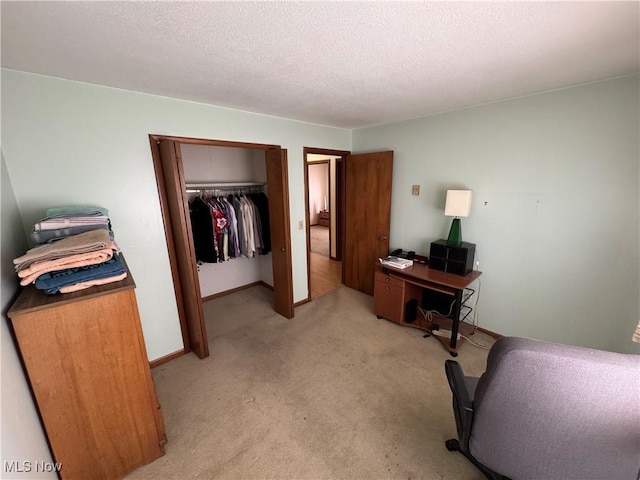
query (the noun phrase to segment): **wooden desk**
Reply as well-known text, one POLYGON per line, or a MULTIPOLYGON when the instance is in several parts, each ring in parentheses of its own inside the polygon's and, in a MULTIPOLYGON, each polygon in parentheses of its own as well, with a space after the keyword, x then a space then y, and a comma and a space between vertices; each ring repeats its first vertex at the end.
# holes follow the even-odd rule
POLYGON ((469 335, 473 333, 473 326, 460 323, 460 316, 464 290, 483 273, 475 270, 464 276, 456 275, 432 269, 425 265, 415 263, 412 267, 400 269, 376 263, 374 290, 374 312, 377 316, 401 325, 420 329, 429 332, 440 329, 446 329, 451 331, 451 338, 435 336, 445 346, 452 356, 457 356, 457 349, 464 339, 457 340, 457 334, 469 335), (425 318, 420 318, 416 308, 422 304, 423 293, 424 289, 438 292, 452 298, 451 316, 441 315, 433 315, 433 322, 425 318))

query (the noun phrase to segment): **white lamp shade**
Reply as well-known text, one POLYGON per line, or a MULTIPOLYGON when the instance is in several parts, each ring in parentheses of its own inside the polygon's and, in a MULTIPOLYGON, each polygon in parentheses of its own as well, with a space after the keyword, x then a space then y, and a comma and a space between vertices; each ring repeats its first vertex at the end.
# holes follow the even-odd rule
POLYGON ((472 190, 448 190, 446 198, 445 213, 446 216, 463 217, 469 216, 471 207, 472 197, 472 190))

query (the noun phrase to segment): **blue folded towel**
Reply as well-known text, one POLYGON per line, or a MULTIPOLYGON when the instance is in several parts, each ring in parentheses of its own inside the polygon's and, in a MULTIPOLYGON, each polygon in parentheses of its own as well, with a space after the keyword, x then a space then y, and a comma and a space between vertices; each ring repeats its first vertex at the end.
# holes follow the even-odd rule
POLYGON ((60 270, 43 274, 36 279, 35 286, 41 290, 48 294, 53 294, 58 293, 61 288, 92 280, 112 277, 126 272, 125 268, 118 254, 114 253, 113 257, 109 260, 99 264, 73 268, 60 270))

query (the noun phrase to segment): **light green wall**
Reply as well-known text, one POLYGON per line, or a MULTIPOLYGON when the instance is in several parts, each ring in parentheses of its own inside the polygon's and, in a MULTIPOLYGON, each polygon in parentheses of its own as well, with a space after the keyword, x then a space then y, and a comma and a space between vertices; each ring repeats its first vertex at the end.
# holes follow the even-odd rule
POLYGON ((639 317, 639 230, 640 226, 639 169, 639 75, 635 75, 533 96, 386 125, 353 131, 353 152, 394 149, 391 245, 428 253, 430 241, 446 237, 451 220, 443 215, 445 193, 448 188, 466 188, 474 190, 471 216, 462 220, 463 239, 477 244, 482 277, 479 307, 479 325, 504 335, 519 335, 616 351, 637 352, 637 346, 630 339, 639 317), (411 196, 412 184, 421 184, 421 196, 411 196))
POLYGON ((482 277, 479 308, 479 325, 502 334, 528 336, 619 351, 636 351, 629 338, 640 315, 640 241, 638 75, 353 132, 201 104, 2 69, 2 148, 26 232, 48 206, 72 203, 96 203, 110 208, 114 231, 134 275, 149 358, 154 359, 180 349, 182 345, 148 139, 148 133, 277 144, 288 149, 294 289, 295 302, 307 297, 305 232, 296 225, 304 219, 303 146, 360 151, 391 149, 395 152, 391 245, 426 252, 431 241, 446 236, 450 220, 442 215, 446 188, 473 188, 475 195, 471 217, 462 220, 464 239, 477 243, 482 277), (412 184, 422 185, 421 196, 410 196, 412 184))
POLYGON ((298 221, 305 219, 303 146, 348 150, 352 147, 350 131, 185 101, 2 69, 2 148, 26 231, 40 218, 48 207, 69 204, 97 204, 109 209, 116 240, 124 254, 137 285, 136 291, 149 358, 153 360, 183 348, 182 343, 148 135, 157 134, 280 145, 288 150, 294 297, 296 302, 307 298, 306 244, 305 229, 298 229, 298 221))
POLYGON ((35 462, 51 462, 52 460, 29 388, 12 336, 9 320, 6 314, 19 287, 17 277, 13 268, 12 259, 22 254, 28 243, 22 229, 22 222, 10 177, 6 168, 4 157, 1 158, 1 211, 0 215, 1 249, 0 259, 1 267, 1 298, 2 322, 0 334, 1 342, 1 441, 0 478, 20 479, 25 478, 58 478, 54 473, 35 472, 35 462), (6 464, 17 461, 21 472, 15 470, 7 471, 6 464), (33 471, 29 471, 25 461, 33 464, 33 471))

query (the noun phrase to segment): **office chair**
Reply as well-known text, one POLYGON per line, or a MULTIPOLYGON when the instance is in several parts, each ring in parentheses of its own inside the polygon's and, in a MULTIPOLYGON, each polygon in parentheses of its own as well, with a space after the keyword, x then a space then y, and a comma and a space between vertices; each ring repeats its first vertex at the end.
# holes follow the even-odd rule
POLYGON ((640 355, 622 354, 514 337, 505 337, 498 340, 490 350, 485 373, 479 378, 465 377, 460 365, 454 360, 445 361, 445 371, 453 396, 453 407, 458 437, 446 441, 446 449, 463 453, 490 480, 569 480, 638 480, 640 476, 640 355))

